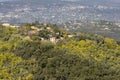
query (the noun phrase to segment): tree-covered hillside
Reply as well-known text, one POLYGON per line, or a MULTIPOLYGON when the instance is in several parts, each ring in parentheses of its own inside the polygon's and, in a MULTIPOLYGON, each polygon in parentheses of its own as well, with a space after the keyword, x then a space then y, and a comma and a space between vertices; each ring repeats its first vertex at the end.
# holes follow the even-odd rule
POLYGON ((0 80, 119 80, 120 78, 120 47, 119 42, 116 42, 115 40, 98 35, 84 33, 78 32, 76 33, 68 32, 54 24, 40 24, 37 22, 33 23, 24 25, 20 27, 11 26, 0 25, 0 80))

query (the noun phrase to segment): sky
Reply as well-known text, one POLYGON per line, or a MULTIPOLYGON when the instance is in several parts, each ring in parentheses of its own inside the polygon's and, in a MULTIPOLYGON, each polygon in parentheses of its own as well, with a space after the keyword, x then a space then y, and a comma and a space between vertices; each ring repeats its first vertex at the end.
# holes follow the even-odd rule
MULTIPOLYGON (((120 3, 120 0, 90 0, 93 1, 97 1, 95 2, 99 1, 102 2, 100 1, 105 2, 103 1, 111 2, 120 3)), ((71 2, 78 1, 89 1, 87 0, 60 0, 63 1, 73 1, 71 2)), ((0 0, 0 2, 11 1, 21 1, 19 0, 0 0)), ((44 1, 45 0, 43 0, 43 1, 44 1)), ((56 0, 56 1, 57 1, 58 0, 56 0)))
POLYGON ((16 1, 14 0, 0 0, 1 1, 16 1))
POLYGON ((0 2, 7 1, 13 1, 11 0, 0 0, 0 2))

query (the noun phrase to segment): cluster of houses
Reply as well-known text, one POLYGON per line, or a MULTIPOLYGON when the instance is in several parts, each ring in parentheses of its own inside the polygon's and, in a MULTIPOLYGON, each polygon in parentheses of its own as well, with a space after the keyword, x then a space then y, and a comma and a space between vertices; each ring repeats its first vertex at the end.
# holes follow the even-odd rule
MULTIPOLYGON (((32 29, 29 31, 28 32, 28 36, 24 38, 27 39, 31 39, 31 36, 35 34, 37 34, 41 31, 46 29, 47 30, 55 34, 59 35, 61 33, 57 32, 55 33, 51 27, 42 28, 44 27, 39 28, 35 26, 31 26, 30 28, 32 29)), ((50 38, 48 39, 47 39, 43 37, 41 37, 41 40, 44 41, 48 41, 53 43, 57 43, 59 41, 64 39, 64 37, 59 36, 61 37, 56 37, 51 34, 49 34, 50 38)), ((3 23, 2 26, 15 28, 18 27, 20 26, 15 26, 8 23, 3 23)), ((74 35, 67 34, 67 37, 70 38, 74 36, 74 35)))
POLYGON ((3 23, 2 26, 15 28, 16 27, 20 27, 18 26, 12 25, 8 23, 3 23))
MULTIPOLYGON (((49 41, 53 43, 57 43, 59 41, 64 39, 64 37, 56 37, 50 34, 50 38, 48 39, 42 37, 41 40, 44 41, 49 41)), ((32 34, 36 34, 43 30, 44 30, 44 28, 40 28, 33 26, 31 26, 32 31, 29 32, 32 34)), ((50 32, 54 32, 51 27, 46 27, 46 30, 49 30, 50 32)), ((70 38, 74 36, 75 35, 66 35, 70 38)), ((58 35, 61 33, 57 32, 58 33, 54 33, 58 35)))

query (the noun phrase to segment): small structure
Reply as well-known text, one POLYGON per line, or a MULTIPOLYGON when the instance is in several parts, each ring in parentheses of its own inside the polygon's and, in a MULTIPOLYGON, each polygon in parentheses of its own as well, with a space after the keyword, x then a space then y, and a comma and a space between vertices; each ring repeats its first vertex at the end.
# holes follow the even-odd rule
POLYGON ((42 25, 47 26, 47 24, 45 23, 42 25))
POLYGON ((55 43, 57 43, 60 39, 55 38, 57 37, 52 37, 51 39, 50 37, 50 42, 55 43))
POLYGON ((3 23, 2 26, 14 28, 16 27, 20 27, 18 26, 12 25, 8 23, 3 23))
POLYGON ((47 26, 47 30, 50 30, 52 28, 48 27, 47 26))
POLYGON ((45 39, 41 37, 41 40, 45 40, 45 39))
POLYGON ((31 29, 38 31, 40 31, 40 29, 34 26, 31 26, 31 29))
POLYGON ((106 27, 102 30, 107 30, 105 31, 111 30, 107 27, 106 27))
POLYGON ((73 37, 75 35, 68 35, 69 38, 73 37))
POLYGON ((6 26, 7 27, 12 26, 8 23, 3 23, 2 26, 6 26))
POLYGON ((17 26, 10 25, 10 27, 15 28, 17 26))

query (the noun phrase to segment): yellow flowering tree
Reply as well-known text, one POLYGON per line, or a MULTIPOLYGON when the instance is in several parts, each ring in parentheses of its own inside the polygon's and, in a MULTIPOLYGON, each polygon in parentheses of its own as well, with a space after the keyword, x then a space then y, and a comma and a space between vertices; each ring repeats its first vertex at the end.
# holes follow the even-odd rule
POLYGON ((24 61, 22 58, 18 57, 11 53, 0 53, 0 80, 30 80, 32 78, 32 74, 29 73, 28 70, 23 67, 22 68, 22 64, 24 61))

